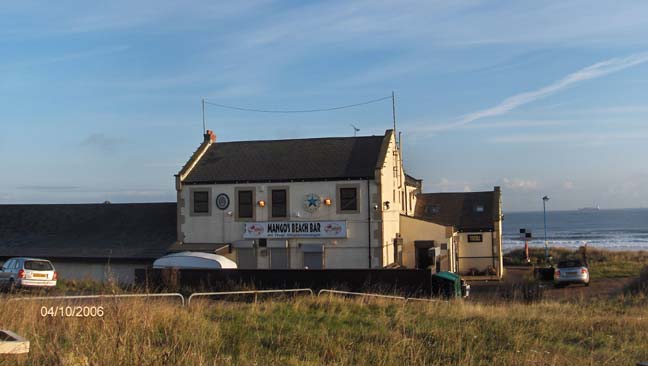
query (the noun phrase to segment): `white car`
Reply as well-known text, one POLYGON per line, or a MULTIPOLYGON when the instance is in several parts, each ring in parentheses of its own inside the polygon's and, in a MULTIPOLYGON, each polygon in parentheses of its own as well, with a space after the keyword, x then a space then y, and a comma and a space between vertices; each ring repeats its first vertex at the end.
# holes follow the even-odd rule
POLYGON ((590 279, 589 269, 586 264, 577 259, 563 260, 559 262, 554 272, 554 286, 558 288, 566 286, 569 284, 582 284, 589 287, 590 279))
POLYGON ((0 270, 0 286, 13 290, 14 288, 35 287, 45 287, 50 288, 56 286, 58 274, 50 261, 44 259, 30 258, 11 258, 5 262, 0 270))

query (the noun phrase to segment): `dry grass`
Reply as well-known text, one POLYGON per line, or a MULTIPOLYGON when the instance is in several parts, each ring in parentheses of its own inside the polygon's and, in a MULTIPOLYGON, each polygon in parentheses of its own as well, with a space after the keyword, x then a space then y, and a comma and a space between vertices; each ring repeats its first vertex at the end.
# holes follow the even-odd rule
POLYGON ((41 318, 40 303, 10 303, 0 300, 0 324, 32 340, 30 355, 0 358, 0 365, 70 365, 77 364, 100 365, 260 365, 270 364, 291 365, 424 365, 566 365, 631 364, 648 359, 648 297, 639 295, 594 303, 570 304, 555 302, 543 302, 529 305, 504 303, 487 305, 461 302, 440 303, 406 303, 399 301, 367 301, 325 297, 269 300, 255 304, 199 301, 187 309, 171 303, 135 300, 105 303, 104 318, 41 318))

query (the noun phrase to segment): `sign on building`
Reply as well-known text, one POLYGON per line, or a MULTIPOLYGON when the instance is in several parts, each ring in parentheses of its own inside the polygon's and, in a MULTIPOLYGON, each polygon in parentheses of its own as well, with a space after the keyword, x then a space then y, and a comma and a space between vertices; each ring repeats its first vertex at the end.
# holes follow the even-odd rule
POLYGON ((251 222, 245 224, 243 237, 247 239, 264 238, 347 238, 347 228, 346 221, 272 221, 270 222, 251 222))

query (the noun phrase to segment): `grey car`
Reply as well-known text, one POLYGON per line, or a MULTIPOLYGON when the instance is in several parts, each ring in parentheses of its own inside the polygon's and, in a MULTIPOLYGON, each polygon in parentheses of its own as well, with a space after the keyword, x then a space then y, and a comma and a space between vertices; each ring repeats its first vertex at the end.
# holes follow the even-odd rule
POLYGON ((583 261, 576 259, 569 260, 560 261, 554 271, 554 287, 563 287, 569 284, 581 284, 588 286, 590 282, 590 276, 588 267, 583 261))
POLYGON ((45 287, 47 288, 56 287, 58 274, 50 261, 44 259, 32 258, 11 258, 4 263, 0 270, 0 286, 11 290, 15 288, 34 287, 45 287))

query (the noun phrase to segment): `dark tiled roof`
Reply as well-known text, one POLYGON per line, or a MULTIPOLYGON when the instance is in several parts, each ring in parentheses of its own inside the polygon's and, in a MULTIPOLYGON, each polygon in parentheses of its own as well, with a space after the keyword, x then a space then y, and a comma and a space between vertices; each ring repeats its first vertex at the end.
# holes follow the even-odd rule
POLYGON ((422 186, 422 181, 421 179, 413 178, 415 177, 408 175, 410 174, 405 174, 405 179, 406 185, 414 187, 421 188, 422 186))
POLYGON ((365 137, 330 138, 231 142, 212 144, 183 182, 190 184, 195 183, 256 182, 269 181, 310 180, 353 179, 373 178, 385 136, 367 136, 365 137))
POLYGON ((423 219, 447 226, 453 226, 456 230, 463 231, 485 231, 494 229, 494 222, 498 218, 499 212, 499 195, 498 191, 480 192, 442 193, 429 193, 418 195, 415 211, 415 217, 423 219), (482 213, 477 210, 478 205, 484 208, 482 213))
POLYGON ((138 203, 136 204, 64 204, 42 205, 0 205, 0 257, 28 256, 50 258, 82 258, 149 259, 163 256, 176 239, 176 203, 138 203))

